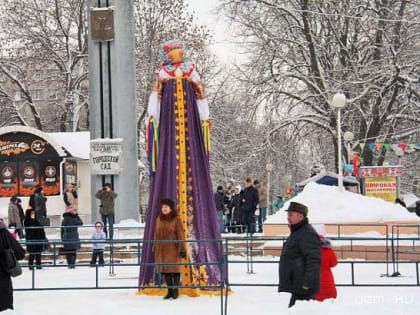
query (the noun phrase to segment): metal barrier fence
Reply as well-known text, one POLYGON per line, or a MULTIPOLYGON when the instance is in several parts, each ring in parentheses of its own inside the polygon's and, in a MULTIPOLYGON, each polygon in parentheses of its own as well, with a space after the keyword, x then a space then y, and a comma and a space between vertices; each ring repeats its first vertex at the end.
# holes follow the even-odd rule
MULTIPOLYGON (((47 281, 40 270, 33 268, 30 272, 30 279, 26 277, 15 285, 15 290, 19 291, 30 290, 121 289, 138 289, 138 278, 143 240, 139 238, 133 238, 106 240, 104 254, 106 261, 105 266, 96 265, 92 267, 89 260, 93 243, 92 239, 80 238, 81 249, 77 254, 79 258, 76 264, 80 276, 93 278, 92 285, 78 280, 77 273, 68 279, 69 285, 63 285, 66 279, 57 280, 57 285, 51 287, 51 281, 47 281), (103 270, 107 270, 109 277, 117 282, 110 285, 105 279, 103 270), (119 276, 115 271, 118 267, 119 276)), ((339 261, 340 268, 347 268, 348 279, 336 279, 336 286, 369 286, 373 287, 382 286, 420 286, 419 267, 419 260, 402 260, 401 256, 407 249, 402 250, 404 244, 409 243, 415 251, 420 241, 420 237, 402 237, 405 229, 412 228, 420 230, 419 225, 397 225, 392 227, 392 233, 383 237, 350 237, 338 236, 329 238, 334 242, 346 242, 350 244, 349 249, 353 250, 357 244, 363 243, 368 244, 374 242, 382 245, 386 260, 361 261, 357 260, 343 260, 339 261), (385 268, 384 273, 379 275, 382 281, 366 282, 363 275, 371 266, 376 273, 380 267, 385 268), (408 277, 400 277, 401 273, 411 275, 408 277), (393 269, 391 274, 389 268, 392 264, 393 269)), ((220 267, 222 277, 220 285, 220 314, 227 314, 228 298, 227 288, 242 287, 276 287, 277 283, 237 281, 234 273, 241 272, 234 266, 244 266, 243 272, 250 274, 258 273, 260 266, 270 267, 277 276, 278 258, 268 259, 264 255, 264 248, 267 243, 272 242, 282 244, 287 236, 273 237, 265 237, 246 234, 242 236, 227 235, 221 240, 210 240, 218 242, 223 242, 224 254, 221 261, 210 262, 220 267)), ((48 242, 50 249, 42 253, 43 262, 41 267, 45 269, 64 268, 69 267, 62 260, 59 249, 64 245, 60 239, 50 239, 48 242)), ((33 244, 39 244, 44 242, 22 241, 22 245, 33 244)), ((47 227, 52 231, 61 227, 47 227)), ((25 262, 21 263, 24 268, 28 266, 25 262)), ((196 286, 200 289, 206 289, 206 287, 196 286)), ((49 277, 54 276, 49 272, 49 277)), ((204 241, 195 241, 199 243, 204 241)), ((277 279, 276 275, 273 279, 277 279)))

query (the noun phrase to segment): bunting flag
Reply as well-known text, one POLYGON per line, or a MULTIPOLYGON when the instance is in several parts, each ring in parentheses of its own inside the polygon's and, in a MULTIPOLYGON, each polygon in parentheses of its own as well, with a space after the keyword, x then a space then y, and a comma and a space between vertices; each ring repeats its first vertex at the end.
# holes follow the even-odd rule
POLYGON ((210 142, 211 134, 211 122, 208 120, 206 120, 202 122, 202 130, 204 145, 205 150, 208 158, 211 151, 211 140, 210 142))
MULTIPOLYGON (((416 150, 420 150, 420 143, 407 143, 403 142, 395 143, 392 144, 387 142, 386 143, 382 142, 370 142, 372 143, 367 143, 368 149, 373 152, 374 151, 380 151, 383 149, 387 152, 391 151, 391 150, 399 154, 404 153, 408 153, 413 152, 416 150)), ((360 142, 357 146, 352 149, 357 149, 357 147, 359 147, 362 152, 365 146, 366 146, 366 142, 360 142)))

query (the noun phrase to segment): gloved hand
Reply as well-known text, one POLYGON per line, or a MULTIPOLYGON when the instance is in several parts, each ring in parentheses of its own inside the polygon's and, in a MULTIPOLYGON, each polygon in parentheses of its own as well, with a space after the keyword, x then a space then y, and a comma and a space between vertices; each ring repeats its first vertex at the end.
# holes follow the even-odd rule
POLYGON ((183 249, 181 249, 179 253, 180 258, 181 258, 185 259, 187 255, 186 256, 186 251, 183 249))

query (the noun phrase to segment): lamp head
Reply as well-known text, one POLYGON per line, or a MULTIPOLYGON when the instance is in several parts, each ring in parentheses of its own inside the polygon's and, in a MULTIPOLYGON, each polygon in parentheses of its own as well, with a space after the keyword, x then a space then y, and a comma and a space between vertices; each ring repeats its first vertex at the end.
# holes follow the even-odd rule
POLYGON ((346 141, 352 141, 354 138, 354 134, 352 132, 348 131, 346 131, 343 136, 343 139, 346 141))
POLYGON ((333 97, 332 102, 332 106, 336 108, 343 108, 345 106, 346 100, 346 96, 342 93, 336 93, 333 97))

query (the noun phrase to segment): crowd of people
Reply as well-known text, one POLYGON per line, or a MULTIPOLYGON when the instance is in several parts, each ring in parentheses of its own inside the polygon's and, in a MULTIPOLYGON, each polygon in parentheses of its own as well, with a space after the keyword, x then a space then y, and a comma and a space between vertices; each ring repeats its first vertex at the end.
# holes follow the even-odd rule
POLYGON ((279 209, 283 207, 285 200, 282 195, 277 195, 271 204, 271 207, 268 207, 269 203, 266 186, 258 180, 254 180, 247 178, 244 183, 244 188, 239 185, 233 187, 230 184, 225 190, 223 186, 218 186, 214 196, 219 224, 221 233, 237 233, 239 234, 247 232, 251 234, 263 232, 263 227, 268 215, 276 213, 279 209))
MULTIPOLYGON (((22 199, 11 196, 8 207, 8 225, 0 217, 0 311, 13 308, 13 291, 10 277, 2 263, 4 249, 12 247, 17 260, 25 258, 25 249, 16 241, 25 239, 26 250, 29 270, 42 269, 42 253, 49 249, 49 243, 45 231, 45 227, 51 225, 47 213, 47 198, 44 194, 42 185, 37 185, 29 199, 28 206, 24 212, 22 205, 22 199)), ((62 246, 58 250, 59 255, 65 256, 69 269, 75 269, 77 252, 81 248, 81 244, 78 229, 83 223, 78 212, 79 207, 77 189, 75 183, 68 183, 63 194, 64 209, 61 222, 61 236, 62 246)), ((100 201, 99 212, 103 221, 95 221, 95 230, 92 235, 92 254, 90 265, 94 267, 97 263, 103 267, 105 263, 103 255, 107 236, 112 239, 113 235, 114 213, 114 201, 117 196, 110 183, 106 183, 95 195, 100 201), (104 221, 108 226, 108 230, 104 224, 104 221)))

